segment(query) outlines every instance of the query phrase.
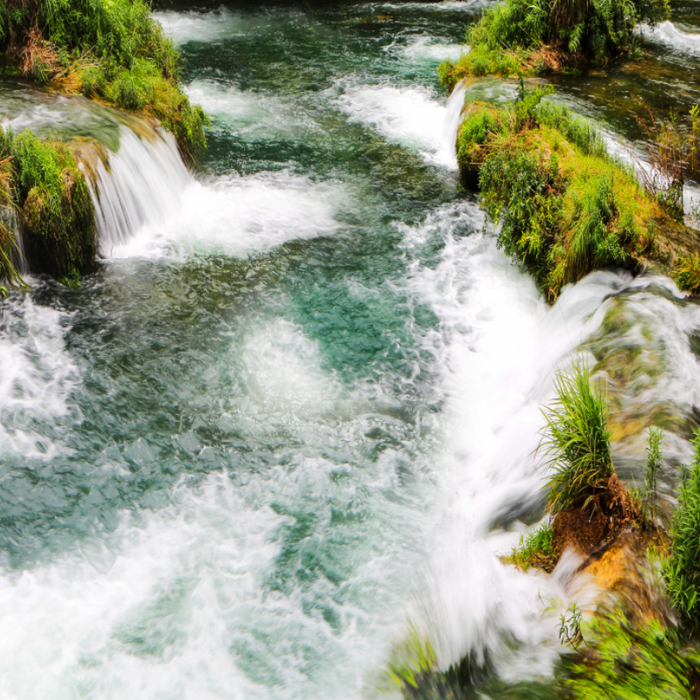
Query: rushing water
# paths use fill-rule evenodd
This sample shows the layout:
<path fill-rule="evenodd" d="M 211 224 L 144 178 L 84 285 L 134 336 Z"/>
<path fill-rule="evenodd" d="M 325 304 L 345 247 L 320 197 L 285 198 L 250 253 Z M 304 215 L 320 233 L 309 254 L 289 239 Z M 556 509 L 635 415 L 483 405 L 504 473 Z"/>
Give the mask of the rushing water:
<path fill-rule="evenodd" d="M 169 136 L 89 102 L 4 84 L 0 102 L 5 125 L 98 140 L 81 151 L 97 207 L 101 266 L 76 292 L 44 279 L 0 305 L 0 499 L 0 696 L 7 699 L 354 698 L 376 696 L 393 646 L 408 636 L 409 621 L 430 638 L 444 667 L 468 654 L 505 679 L 547 676 L 559 652 L 558 615 L 572 599 L 589 606 L 597 591 L 562 567 L 551 577 L 520 573 L 498 560 L 543 513 L 543 465 L 535 450 L 556 370 L 582 351 L 608 377 L 617 464 L 627 478 L 639 479 L 646 427 L 652 422 L 666 429 L 663 490 L 671 496 L 677 467 L 688 455 L 687 439 L 698 422 L 700 310 L 665 279 L 598 273 L 565 291 L 554 307 L 548 307 L 530 280 L 500 252 L 476 199 L 458 191 L 453 143 L 462 99 L 508 96 L 513 88 L 490 80 L 446 99 L 434 76 L 439 60 L 460 55 L 464 24 L 478 4 L 443 2 L 435 4 L 233 5 L 213 10 L 162 11 L 158 17 L 184 53 L 187 91 L 213 116 L 208 149 L 196 174 L 187 173 Z M 696 88 L 685 76 L 697 67 L 691 10 L 684 6 L 648 40 L 657 74 L 679 74 L 674 106 L 692 104 Z M 562 95 L 606 125 L 614 143 L 637 138 L 633 122 L 608 97 L 610 89 L 595 76 L 561 81 Z M 617 67 L 616 80 L 646 95 L 655 76 Z"/>

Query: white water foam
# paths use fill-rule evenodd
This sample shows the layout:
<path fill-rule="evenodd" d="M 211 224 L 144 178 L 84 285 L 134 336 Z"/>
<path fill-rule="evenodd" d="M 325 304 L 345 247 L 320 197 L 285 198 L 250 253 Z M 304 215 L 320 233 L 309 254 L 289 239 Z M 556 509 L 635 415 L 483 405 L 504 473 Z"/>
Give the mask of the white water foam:
<path fill-rule="evenodd" d="M 457 164 L 454 144 L 465 92 L 463 86 L 454 90 L 446 105 L 441 104 L 430 90 L 421 87 L 409 88 L 397 88 L 390 85 L 363 85 L 348 81 L 340 81 L 338 86 L 344 90 L 334 101 L 351 121 L 367 124 L 389 139 L 420 150 L 425 160 L 456 170 Z"/>
<path fill-rule="evenodd" d="M 647 25 L 641 25 L 638 30 L 645 38 L 662 43 L 673 48 L 675 50 L 685 52 L 700 53 L 700 34 L 685 32 L 679 29 L 670 21 L 667 20 L 660 23 L 655 27 L 651 27 Z"/>
<path fill-rule="evenodd" d="M 231 133 L 245 137 L 252 134 L 256 137 L 285 135 L 300 139 L 318 128 L 315 122 L 292 101 L 279 96 L 260 92 L 243 91 L 232 85 L 211 80 L 196 80 L 187 86 L 186 91 L 190 99 L 201 106 L 207 113 L 215 118 L 214 130 L 220 123 Z"/>
<path fill-rule="evenodd" d="M 409 37 L 408 43 L 402 44 L 395 42 L 386 48 L 387 52 L 412 62 L 440 62 L 446 60 L 457 61 L 464 53 L 468 52 L 469 47 L 458 44 L 446 44 L 435 38 L 427 35 Z"/>
<path fill-rule="evenodd" d="M 34 304 L 27 294 L 22 301 L 11 300 L 4 302 L 0 308 L 0 430 L 0 454 L 21 456 L 26 459 L 48 460 L 66 449 L 60 442 L 44 436 L 37 423 L 64 419 L 73 423 L 80 420 L 80 414 L 66 402 L 70 394 L 80 381 L 79 370 L 66 352 L 62 322 L 65 314 L 53 309 Z"/>
<path fill-rule="evenodd" d="M 554 307 L 547 308 L 529 276 L 517 270 L 496 246 L 494 237 L 480 233 L 484 217 L 474 203 L 445 207 L 418 228 L 405 230 L 405 246 L 418 249 L 434 238 L 445 239 L 439 265 L 429 268 L 417 262 L 410 279 L 411 288 L 425 300 L 440 319 L 439 329 L 427 337 L 426 346 L 442 368 L 447 440 L 443 457 L 453 475 L 446 488 L 453 496 L 443 523 L 434 533 L 428 590 L 416 594 L 424 603 L 422 617 L 444 668 L 471 653 L 478 663 L 488 657 L 502 677 L 511 679 L 547 675 L 561 650 L 557 634 L 558 616 L 573 598 L 584 609 L 590 609 L 599 590 L 589 581 L 563 573 L 548 578 L 538 573 L 523 574 L 501 564 L 497 555 L 508 553 L 525 529 L 519 519 L 541 507 L 546 466 L 536 450 L 544 423 L 540 408 L 553 400 L 553 379 L 558 368 L 567 370 L 585 342 L 596 333 L 618 296 L 630 314 L 651 328 L 654 337 L 664 337 L 663 379 L 633 398 L 622 395 L 620 400 L 644 415 L 673 395 L 678 414 L 691 418 L 700 396 L 700 365 L 690 349 L 689 336 L 700 328 L 700 308 L 676 303 L 682 296 L 667 278 L 639 278 L 608 272 L 594 273 L 574 286 L 566 287 Z M 623 447 L 640 470 L 645 458 L 643 439 Z M 685 440 L 668 440 L 671 449 L 687 456 Z M 644 333 L 634 332 L 645 344 Z"/>
<path fill-rule="evenodd" d="M 343 699 L 364 697 L 362 686 L 368 672 L 380 670 L 392 625 L 403 619 L 402 598 L 411 579 L 414 542 L 406 556 L 385 543 L 398 537 L 388 529 L 376 544 L 381 550 L 361 552 L 340 526 L 332 530 L 336 545 L 323 541 L 324 523 L 357 497 L 353 465 L 298 453 L 291 462 L 238 474 L 210 474 L 201 487 L 178 486 L 170 493 L 170 505 L 156 513 L 122 512 L 119 528 L 99 541 L 81 541 L 79 550 L 22 572 L 0 571 L 0 696 L 9 700 L 69 699 L 77 696 L 99 700 L 154 698 L 189 700 L 221 698 Z M 298 326 L 283 319 L 252 320 L 240 347 L 231 346 L 242 369 L 246 400 L 238 416 L 222 415 L 222 421 L 240 419 L 246 429 L 256 418 L 260 429 L 289 441 L 289 424 L 309 423 L 307 429 L 326 441 L 334 422 L 340 422 L 338 437 L 351 443 L 369 429 L 366 398 L 338 412 L 336 381 L 321 369 L 319 348 Z M 291 575 L 282 587 L 274 586 L 286 535 L 296 524 L 295 517 L 281 513 L 309 508 L 322 525 L 298 544 L 300 553 L 353 570 L 353 576 L 339 585 L 320 575 L 310 582 Z M 362 470 L 360 488 L 379 495 L 396 486 L 396 466 L 388 459 Z M 378 513 L 406 536 L 414 526 L 403 509 L 391 503 Z M 195 435 L 174 436 L 196 452 Z M 347 552 L 365 562 L 358 565 L 344 557 Z M 333 615 L 333 626 L 324 618 L 327 611 Z"/>
<path fill-rule="evenodd" d="M 199 252 L 240 256 L 252 252 L 263 252 L 294 239 L 305 239 L 332 234 L 340 227 L 336 214 L 350 205 L 352 201 L 343 187 L 335 182 L 316 182 L 312 178 L 293 174 L 287 170 L 274 173 L 261 173 L 250 176 L 227 176 L 203 182 L 191 182 L 183 192 L 178 206 L 157 225 L 146 225 L 128 240 L 111 248 L 110 256 L 114 258 L 175 256 L 180 257 Z"/>
<path fill-rule="evenodd" d="M 88 177 L 95 206 L 98 253 L 103 257 L 110 257 L 113 250 L 131 239 L 142 227 L 157 225 L 178 210 L 184 191 L 193 181 L 180 157 L 174 137 L 169 133 L 158 130 L 147 130 L 147 136 L 139 136 L 124 125 L 121 129 L 119 152 L 109 152 L 107 165 L 99 157 L 94 162 L 95 183 Z"/>
<path fill-rule="evenodd" d="M 195 41 L 213 44 L 219 43 L 234 37 L 243 35 L 247 29 L 251 26 L 251 22 L 225 8 L 203 12 L 191 11 L 187 12 L 167 11 L 160 11 L 154 12 L 154 17 L 161 25 L 168 36 L 172 38 L 176 45 L 180 46 L 190 41 Z"/>

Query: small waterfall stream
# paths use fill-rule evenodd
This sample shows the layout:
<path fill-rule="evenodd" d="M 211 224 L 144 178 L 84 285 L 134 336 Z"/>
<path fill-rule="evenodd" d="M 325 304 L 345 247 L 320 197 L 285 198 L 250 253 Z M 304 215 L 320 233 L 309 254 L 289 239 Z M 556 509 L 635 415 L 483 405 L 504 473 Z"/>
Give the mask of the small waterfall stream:
<path fill-rule="evenodd" d="M 115 245 L 123 244 L 136 234 L 142 226 L 159 226 L 180 207 L 184 190 L 193 181 L 179 154 L 174 136 L 154 128 L 141 136 L 125 126 L 120 129 L 119 149 L 116 153 L 108 151 L 105 159 L 94 156 L 87 164 L 90 174 L 88 178 L 95 207 L 99 255 L 109 258 Z"/>

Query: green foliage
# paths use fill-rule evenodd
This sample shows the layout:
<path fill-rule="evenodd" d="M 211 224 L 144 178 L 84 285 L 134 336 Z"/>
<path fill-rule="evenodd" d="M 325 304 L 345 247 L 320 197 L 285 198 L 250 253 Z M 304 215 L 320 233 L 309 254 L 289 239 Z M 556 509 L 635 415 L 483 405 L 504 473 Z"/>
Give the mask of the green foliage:
<path fill-rule="evenodd" d="M 7 52 L 27 75 L 40 82 L 55 80 L 69 89 L 78 89 L 89 97 L 99 97 L 114 103 L 122 109 L 147 111 L 162 121 L 175 135 L 184 153 L 189 156 L 205 144 L 204 131 L 207 121 L 201 108 L 192 106 L 179 86 L 180 58 L 172 42 L 153 18 L 150 5 L 146 0 L 13 0 L 0 6 L 0 50 Z M 17 45 L 25 47 L 25 56 L 15 55 Z"/>
<path fill-rule="evenodd" d="M 647 452 L 644 500 L 648 513 L 652 518 L 656 518 L 656 507 L 658 496 L 658 476 L 661 470 L 661 464 L 662 460 L 661 451 L 661 446 L 663 438 L 663 431 L 659 428 L 653 427 L 649 429 Z"/>
<path fill-rule="evenodd" d="M 492 220 L 501 222 L 499 241 L 506 253 L 522 261 L 533 272 L 540 283 L 544 285 L 548 276 L 550 246 L 563 226 L 563 205 L 562 192 L 566 184 L 560 173 L 556 154 L 551 154 L 546 160 L 541 153 L 518 148 L 493 149 L 480 170 L 479 182 L 485 207 Z"/>
<path fill-rule="evenodd" d="M 604 158 L 608 157 L 607 148 L 604 141 L 590 122 L 571 113 L 566 106 L 550 101 L 540 101 L 537 106 L 534 117 L 538 124 L 555 129 L 561 133 L 567 141 L 576 147 L 584 154 Z"/>
<path fill-rule="evenodd" d="M 42 142 L 27 130 L 18 134 L 0 130 L 0 157 L 9 159 L 11 164 L 12 204 L 20 216 L 26 255 L 32 270 L 60 277 L 74 278 L 91 265 L 95 250 L 94 243 L 95 232 L 94 209 L 87 183 L 67 146 L 60 142 Z"/>
<path fill-rule="evenodd" d="M 691 700 L 691 680 L 696 672 L 700 661 L 697 652 L 691 649 L 685 650 L 680 649 L 679 641 L 671 630 L 666 630 L 656 621 L 630 623 L 619 609 L 607 614 L 596 616 L 583 630 L 587 645 L 586 653 L 570 666 L 571 677 L 564 681 L 564 692 L 577 700 L 599 700 L 603 698 L 618 700 Z"/>
<path fill-rule="evenodd" d="M 680 254 L 672 270 L 672 276 L 681 290 L 687 291 L 696 294 L 700 293 L 700 254 L 696 253 Z"/>
<path fill-rule="evenodd" d="M 546 523 L 528 535 L 526 540 L 521 534 L 519 546 L 513 548 L 511 555 L 507 557 L 508 561 L 524 571 L 532 567 L 550 570 L 554 567 L 555 553 L 552 527 L 550 521 Z"/>
<path fill-rule="evenodd" d="M 542 444 L 551 460 L 552 472 L 548 485 L 550 510 L 555 513 L 576 504 L 584 508 L 599 494 L 605 491 L 610 477 L 614 474 L 610 443 L 610 432 L 607 426 L 607 409 L 605 399 L 593 390 L 590 381 L 588 367 L 582 360 L 573 365 L 571 373 L 559 375 L 556 381 L 557 398 L 551 407 L 543 411 L 546 422 L 546 427 Z"/>
<path fill-rule="evenodd" d="M 561 643 L 566 645 L 576 651 L 584 642 L 581 629 L 582 613 L 575 602 L 572 602 L 567 610 L 568 616 L 565 614 L 560 614 L 560 620 L 559 639 Z"/>
<path fill-rule="evenodd" d="M 679 491 L 678 504 L 673 516 L 670 532 L 671 538 L 671 555 L 663 568 L 669 598 L 688 630 L 695 635 L 700 634 L 700 602 L 697 597 L 700 586 L 700 430 L 696 435 L 693 442 L 695 450 L 692 466 Z"/>
<path fill-rule="evenodd" d="M 408 639 L 396 647 L 389 662 L 388 677 L 391 684 L 401 689 L 407 686 L 413 689 L 417 689 L 423 677 L 435 669 L 436 665 L 436 659 L 431 644 L 426 638 L 422 638 L 412 624 Z"/>
<path fill-rule="evenodd" d="M 600 65 L 621 51 L 628 49 L 634 38 L 634 28 L 640 22 L 655 23 L 667 18 L 669 11 L 668 1 L 664 0 L 592 0 L 585 2 L 569 0 L 506 0 L 486 10 L 481 19 L 468 31 L 467 42 L 472 46 L 472 50 L 484 47 L 491 51 L 520 48 L 534 49 L 546 45 L 554 46 L 566 53 L 579 56 Z"/>

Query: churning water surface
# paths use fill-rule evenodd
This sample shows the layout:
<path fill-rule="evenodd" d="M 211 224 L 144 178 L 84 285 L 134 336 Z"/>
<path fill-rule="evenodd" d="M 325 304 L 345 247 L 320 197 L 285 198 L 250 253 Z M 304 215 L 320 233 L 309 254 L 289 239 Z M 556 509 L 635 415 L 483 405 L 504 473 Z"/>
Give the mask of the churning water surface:
<path fill-rule="evenodd" d="M 36 93 L 21 85 L 3 86 L 3 123 L 94 138 L 106 149 L 83 162 L 92 174 L 102 266 L 75 291 L 43 279 L 0 305 L 0 697 L 11 699 L 361 698 L 378 695 L 393 646 L 407 637 L 411 624 L 431 639 L 443 668 L 469 653 L 506 679 L 547 675 L 559 653 L 558 614 L 574 595 L 584 607 L 596 592 L 585 582 L 518 572 L 499 560 L 543 514 L 543 466 L 535 451 L 555 371 L 582 350 L 595 361 L 638 347 L 649 375 L 629 386 L 609 372 L 617 415 L 665 415 L 670 458 L 665 486 L 672 493 L 673 465 L 685 457 L 694 414 L 700 315 L 667 280 L 599 273 L 566 290 L 550 308 L 527 276 L 502 253 L 475 197 L 458 191 L 453 144 L 463 98 L 503 99 L 513 88 L 490 82 L 446 96 L 436 84 L 438 61 L 460 55 L 465 22 L 479 4 L 446 2 L 290 7 L 239 4 L 215 10 L 162 11 L 157 17 L 184 53 L 187 91 L 212 117 L 208 148 L 195 175 L 187 172 L 170 137 L 83 101 Z M 644 457 L 642 425 L 637 432 L 618 436 L 617 455 L 632 476 Z M 594 114 L 605 122 L 595 87 L 588 83 Z M 664 24 L 659 46 L 676 35 Z M 588 98 L 563 84 L 569 100 Z M 624 130 L 624 120 L 612 120 L 611 133 Z"/>

